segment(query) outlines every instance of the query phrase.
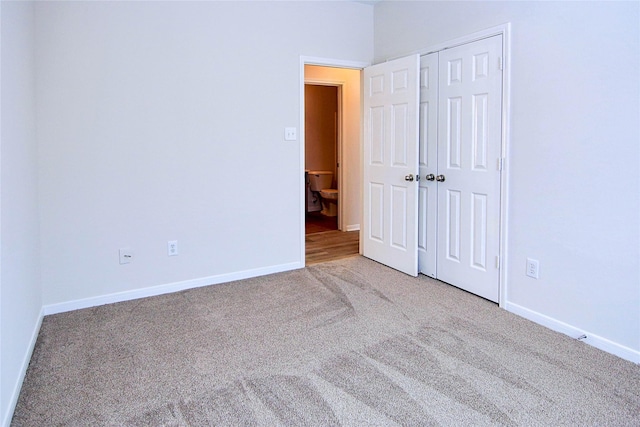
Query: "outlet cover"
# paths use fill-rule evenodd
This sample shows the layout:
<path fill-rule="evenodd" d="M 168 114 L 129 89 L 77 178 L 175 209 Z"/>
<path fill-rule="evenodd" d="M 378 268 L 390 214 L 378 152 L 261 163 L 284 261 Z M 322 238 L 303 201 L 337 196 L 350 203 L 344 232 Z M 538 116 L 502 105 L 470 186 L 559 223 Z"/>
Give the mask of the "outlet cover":
<path fill-rule="evenodd" d="M 168 252 L 168 256 L 177 256 L 178 254 L 178 244 L 177 240 L 172 240 L 174 241 L 168 241 L 168 246 L 167 248 Z"/>
<path fill-rule="evenodd" d="M 286 127 L 285 130 L 285 140 L 288 141 L 296 141 L 297 139 L 297 128 L 293 127 Z"/>
<path fill-rule="evenodd" d="M 526 275 L 535 279 L 539 279 L 539 261 L 534 259 L 528 258 L 527 257 L 526 264 Z"/>

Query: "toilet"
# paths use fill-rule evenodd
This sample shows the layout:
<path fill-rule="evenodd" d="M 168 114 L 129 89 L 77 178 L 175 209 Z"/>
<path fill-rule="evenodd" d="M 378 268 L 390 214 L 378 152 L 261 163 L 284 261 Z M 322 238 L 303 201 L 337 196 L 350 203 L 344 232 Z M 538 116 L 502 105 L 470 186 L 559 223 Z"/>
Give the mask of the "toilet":
<path fill-rule="evenodd" d="M 331 186 L 333 179 L 333 173 L 330 171 L 309 171 L 308 174 L 311 191 L 319 195 L 322 205 L 321 213 L 326 216 L 333 217 L 337 216 L 338 190 L 336 189 L 332 189 Z"/>
<path fill-rule="evenodd" d="M 321 213 L 327 216 L 332 217 L 337 216 L 338 190 L 336 189 L 324 189 L 320 191 L 322 205 L 322 209 Z"/>

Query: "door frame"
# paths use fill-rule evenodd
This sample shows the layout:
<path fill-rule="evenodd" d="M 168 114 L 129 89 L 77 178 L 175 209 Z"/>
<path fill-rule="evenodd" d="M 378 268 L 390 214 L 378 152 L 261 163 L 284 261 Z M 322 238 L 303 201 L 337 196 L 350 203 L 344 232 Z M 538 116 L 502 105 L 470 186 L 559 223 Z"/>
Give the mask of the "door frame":
<path fill-rule="evenodd" d="M 503 70 L 502 89 L 502 123 L 501 154 L 502 159 L 500 184 L 500 213 L 499 230 L 500 234 L 499 263 L 499 306 L 505 308 L 507 301 L 508 286 L 507 281 L 508 261 L 507 256 L 508 234 L 508 220 L 509 152 L 511 128 L 510 123 L 510 116 L 511 106 L 510 102 L 511 46 L 511 23 L 506 23 L 462 36 L 458 38 L 432 45 L 425 48 L 402 55 L 397 57 L 402 57 L 415 54 L 425 55 L 502 34 L 502 66 Z"/>
<path fill-rule="evenodd" d="M 305 65 L 311 65 L 338 68 L 346 68 L 360 71 L 371 64 L 368 62 L 343 60 L 337 59 L 308 56 L 300 56 L 299 71 L 299 99 L 300 111 L 299 124 L 300 130 L 299 134 L 300 146 L 299 173 L 299 177 L 298 181 L 300 186 L 299 194 L 300 200 L 300 234 L 301 242 L 300 246 L 301 250 L 300 258 L 302 261 L 302 266 L 306 265 L 305 215 L 305 192 L 306 190 L 304 181 L 305 171 L 305 154 L 306 150 L 305 141 L 305 100 L 304 96 L 305 88 Z M 338 204 L 340 209 L 338 219 L 340 221 L 344 219 L 343 211 L 343 203 L 339 203 L 343 200 L 344 195 L 340 191 Z M 341 125 L 339 140 L 340 147 L 338 155 L 342 164 L 343 155 L 341 142 L 343 138 L 341 134 L 342 130 Z M 362 152 L 362 115 L 360 121 L 361 133 L 360 131 L 359 151 Z M 338 182 L 338 186 L 342 185 L 341 176 L 337 178 Z M 313 84 L 318 80 L 310 79 L 309 83 Z M 343 81 L 339 89 L 340 93 L 342 94 L 341 88 L 344 83 Z M 338 174 L 342 175 L 342 165 Z M 338 103 L 342 103 L 341 95 Z M 342 123 L 342 117 L 340 117 L 340 123 Z M 361 199 L 358 203 L 362 204 Z"/>

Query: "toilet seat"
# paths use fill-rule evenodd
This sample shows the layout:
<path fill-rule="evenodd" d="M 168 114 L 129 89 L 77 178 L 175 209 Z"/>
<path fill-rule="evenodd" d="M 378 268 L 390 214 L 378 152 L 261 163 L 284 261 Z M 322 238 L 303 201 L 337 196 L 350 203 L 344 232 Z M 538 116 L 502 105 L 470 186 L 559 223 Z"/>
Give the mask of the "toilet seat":
<path fill-rule="evenodd" d="M 336 189 L 322 189 L 320 192 L 321 197 L 328 199 L 335 200 L 339 199 L 338 198 L 338 190 Z"/>

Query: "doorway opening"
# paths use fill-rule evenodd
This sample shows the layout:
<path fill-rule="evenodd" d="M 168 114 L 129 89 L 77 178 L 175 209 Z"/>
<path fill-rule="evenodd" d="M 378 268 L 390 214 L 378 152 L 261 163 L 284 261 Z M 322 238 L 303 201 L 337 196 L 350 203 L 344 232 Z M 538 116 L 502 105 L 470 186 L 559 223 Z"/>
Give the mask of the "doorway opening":
<path fill-rule="evenodd" d="M 338 208 L 338 199 L 329 199 L 330 194 L 327 190 L 336 190 L 339 196 L 340 190 L 338 172 L 340 168 L 339 157 L 341 130 L 341 86 L 330 84 L 317 84 L 305 83 L 305 183 L 307 187 L 305 202 L 306 207 L 305 224 L 305 234 L 311 234 L 339 229 L 340 210 Z"/>
<path fill-rule="evenodd" d="M 304 156 L 302 160 L 304 171 L 304 205 L 303 209 L 305 250 L 305 259 L 307 264 L 359 254 L 359 236 L 361 209 L 361 70 L 364 66 L 356 65 L 345 66 L 328 63 L 319 66 L 315 61 L 304 61 L 301 65 L 303 75 L 301 93 L 302 116 L 304 145 Z"/>

